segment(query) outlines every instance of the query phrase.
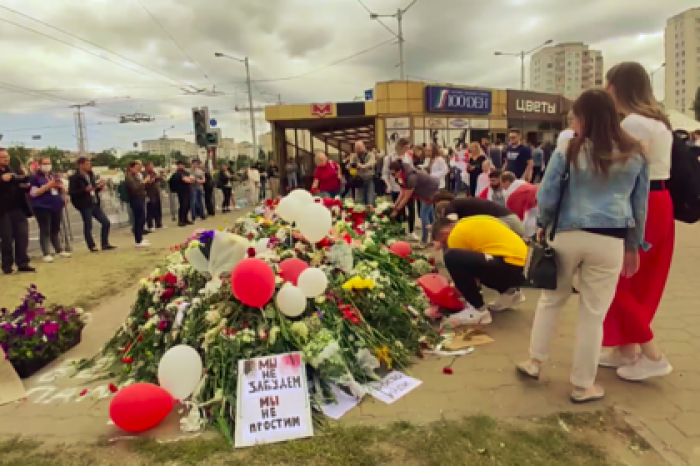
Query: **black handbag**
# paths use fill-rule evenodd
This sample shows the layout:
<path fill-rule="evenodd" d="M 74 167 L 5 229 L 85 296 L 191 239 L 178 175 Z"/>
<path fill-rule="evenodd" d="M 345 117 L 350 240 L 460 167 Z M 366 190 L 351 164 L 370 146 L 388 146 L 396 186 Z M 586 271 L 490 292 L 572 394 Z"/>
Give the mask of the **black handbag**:
<path fill-rule="evenodd" d="M 528 253 L 523 273 L 528 287 L 547 290 L 557 290 L 557 272 L 556 255 L 555 251 L 550 244 L 554 239 L 559 217 L 562 201 L 569 183 L 570 171 L 570 164 L 567 164 L 565 171 L 560 180 L 560 190 L 553 221 L 549 234 L 549 241 L 548 243 L 546 235 L 540 242 L 535 237 L 529 242 Z"/>

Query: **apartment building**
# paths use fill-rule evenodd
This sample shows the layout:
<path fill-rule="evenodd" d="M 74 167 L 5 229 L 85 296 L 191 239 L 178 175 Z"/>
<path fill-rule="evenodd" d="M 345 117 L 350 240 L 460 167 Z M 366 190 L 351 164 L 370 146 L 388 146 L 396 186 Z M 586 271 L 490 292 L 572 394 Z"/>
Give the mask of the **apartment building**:
<path fill-rule="evenodd" d="M 165 137 L 154 140 L 145 140 L 141 141 L 142 150 L 151 154 L 160 154 L 164 155 L 173 153 L 174 152 L 179 152 L 187 157 L 194 158 L 199 155 L 198 147 L 192 142 L 182 139 L 175 138 L 173 139 Z"/>
<path fill-rule="evenodd" d="M 700 85 L 700 8 L 692 8 L 668 19 L 664 32 L 665 50 L 665 107 L 667 111 L 675 110 L 689 117 L 694 118 L 693 104 L 697 90 Z"/>
<path fill-rule="evenodd" d="M 599 88 L 603 86 L 603 59 L 602 52 L 589 49 L 589 46 L 581 42 L 571 42 L 567 43 L 561 43 L 554 46 L 544 48 L 532 55 L 530 63 L 530 90 L 534 91 L 559 94 L 571 99 L 577 98 L 583 91 L 594 88 Z"/>

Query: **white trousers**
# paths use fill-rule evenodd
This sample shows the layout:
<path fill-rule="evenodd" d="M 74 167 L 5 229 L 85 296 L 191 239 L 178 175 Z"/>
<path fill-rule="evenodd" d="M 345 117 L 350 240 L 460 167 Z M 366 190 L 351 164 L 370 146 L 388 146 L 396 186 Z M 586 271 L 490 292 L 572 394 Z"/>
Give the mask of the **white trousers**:
<path fill-rule="evenodd" d="M 624 248 L 624 240 L 583 231 L 559 232 L 551 244 L 555 250 L 558 270 L 557 280 L 557 289 L 553 291 L 543 291 L 539 300 L 531 335 L 530 354 L 531 358 L 543 361 L 548 359 L 552 337 L 558 316 L 572 293 L 572 285 L 574 274 L 579 272 L 579 314 L 571 377 L 571 383 L 578 387 L 589 388 L 594 384 L 600 355 L 603 333 L 603 322 L 614 297 L 623 262 Z"/>
<path fill-rule="evenodd" d="M 250 203 L 250 207 L 254 207 L 258 204 L 259 200 L 259 186 L 257 182 L 254 182 L 249 180 L 249 189 L 248 198 Z"/>

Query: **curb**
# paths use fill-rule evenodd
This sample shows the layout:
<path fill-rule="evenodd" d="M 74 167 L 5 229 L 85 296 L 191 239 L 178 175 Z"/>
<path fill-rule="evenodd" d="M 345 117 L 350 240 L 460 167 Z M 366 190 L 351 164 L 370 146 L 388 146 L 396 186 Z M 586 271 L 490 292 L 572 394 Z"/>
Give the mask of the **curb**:
<path fill-rule="evenodd" d="M 688 461 L 669 444 L 664 441 L 646 426 L 643 421 L 639 418 L 619 407 L 614 407 L 615 412 L 621 416 L 627 424 L 634 432 L 645 440 L 659 455 L 669 466 L 689 466 Z"/>

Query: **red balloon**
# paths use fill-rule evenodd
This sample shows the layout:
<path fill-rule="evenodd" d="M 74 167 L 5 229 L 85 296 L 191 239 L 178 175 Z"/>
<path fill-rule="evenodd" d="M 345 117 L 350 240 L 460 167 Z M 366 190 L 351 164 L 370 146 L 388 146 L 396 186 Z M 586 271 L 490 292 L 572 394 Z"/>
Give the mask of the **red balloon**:
<path fill-rule="evenodd" d="M 255 258 L 247 258 L 240 262 L 233 270 L 231 276 L 231 287 L 234 295 L 238 300 L 251 307 L 262 307 L 269 302 L 273 295 L 275 290 L 275 278 L 273 270 L 265 261 Z"/>
<path fill-rule="evenodd" d="M 405 258 L 410 255 L 412 250 L 411 245 L 407 242 L 395 242 L 389 248 L 391 252 L 400 257 Z"/>
<path fill-rule="evenodd" d="M 168 416 L 174 406 L 174 400 L 168 392 L 159 386 L 147 383 L 138 383 L 126 387 L 120 390 L 111 401 L 109 410 L 110 418 L 116 426 L 125 431 L 133 433 L 143 432 L 156 426 Z"/>
<path fill-rule="evenodd" d="M 428 274 L 419 278 L 417 282 L 425 292 L 431 303 L 440 307 L 451 310 L 463 310 L 464 304 L 460 299 L 460 293 L 454 287 L 450 285 L 447 278 L 438 274 Z"/>
<path fill-rule="evenodd" d="M 296 258 L 290 258 L 285 260 L 280 263 L 280 275 L 282 279 L 291 283 L 296 286 L 299 277 L 301 273 L 309 267 L 307 263 L 300 259 Z"/>

